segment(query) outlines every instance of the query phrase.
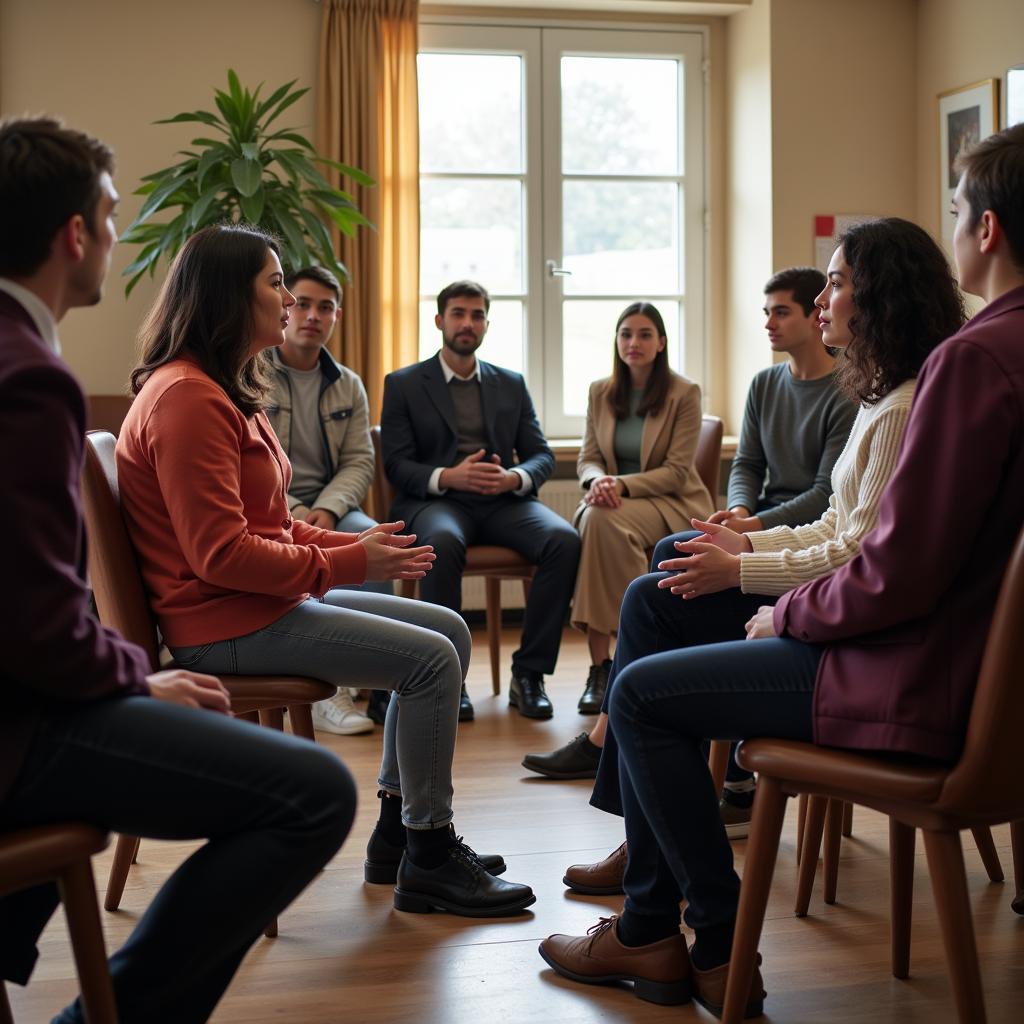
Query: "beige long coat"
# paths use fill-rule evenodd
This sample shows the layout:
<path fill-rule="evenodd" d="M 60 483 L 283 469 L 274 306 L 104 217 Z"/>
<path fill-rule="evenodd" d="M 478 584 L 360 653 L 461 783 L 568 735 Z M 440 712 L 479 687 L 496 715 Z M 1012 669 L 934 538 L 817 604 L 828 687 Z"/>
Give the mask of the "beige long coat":
<path fill-rule="evenodd" d="M 694 461 L 702 417 L 699 386 L 673 372 L 667 399 L 659 413 L 645 418 L 641 442 L 641 472 L 619 476 L 629 493 L 618 510 L 591 506 L 582 501 L 572 520 L 581 533 L 583 546 L 573 603 L 572 621 L 579 629 L 590 627 L 601 633 L 616 633 L 621 600 L 630 581 L 648 570 L 648 549 L 666 535 L 690 528 L 690 517 L 705 517 L 714 510 L 712 499 L 696 471 Z M 594 479 L 606 475 L 618 476 L 614 448 L 615 417 L 609 399 L 613 382 L 608 378 L 591 384 L 584 437 L 577 465 L 580 484 L 585 490 Z"/>

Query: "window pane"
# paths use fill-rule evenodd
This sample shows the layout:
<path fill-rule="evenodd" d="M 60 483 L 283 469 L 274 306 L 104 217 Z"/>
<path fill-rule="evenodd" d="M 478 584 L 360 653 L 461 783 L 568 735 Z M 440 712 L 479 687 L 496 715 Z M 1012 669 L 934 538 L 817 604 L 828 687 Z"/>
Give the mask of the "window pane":
<path fill-rule="evenodd" d="M 519 173 L 523 170 L 522 145 L 522 58 L 513 55 L 422 53 L 418 57 L 419 120 L 420 130 L 420 167 L 422 172 L 472 172 Z"/>
<path fill-rule="evenodd" d="M 477 354 L 483 360 L 520 373 L 524 372 L 524 309 L 522 301 L 501 299 L 492 301 L 489 312 L 489 329 Z M 434 322 L 437 308 L 435 299 L 423 299 L 420 305 L 420 360 L 425 359 L 436 353 L 441 346 L 441 335 Z"/>
<path fill-rule="evenodd" d="M 421 294 L 436 293 L 452 281 L 466 278 L 478 281 L 493 293 L 523 293 L 522 252 L 522 185 L 519 180 L 421 179 Z"/>
<path fill-rule="evenodd" d="M 611 375 L 616 321 L 629 302 L 618 300 L 572 300 L 563 303 L 563 415 L 568 416 L 585 416 L 590 383 L 594 380 Z M 674 301 L 655 304 L 664 319 L 668 342 L 669 365 L 678 370 L 682 345 L 680 334 L 680 305 Z"/>
<path fill-rule="evenodd" d="M 564 56 L 561 62 L 562 105 L 562 165 L 564 173 L 671 175 L 680 173 L 679 133 L 681 129 L 680 62 L 670 59 L 589 57 Z"/>
<path fill-rule="evenodd" d="M 564 294 L 654 294 L 679 293 L 682 289 L 679 261 L 679 187 L 676 183 L 651 182 L 639 183 L 574 180 L 563 183 L 563 266 L 573 274 L 563 279 Z"/>

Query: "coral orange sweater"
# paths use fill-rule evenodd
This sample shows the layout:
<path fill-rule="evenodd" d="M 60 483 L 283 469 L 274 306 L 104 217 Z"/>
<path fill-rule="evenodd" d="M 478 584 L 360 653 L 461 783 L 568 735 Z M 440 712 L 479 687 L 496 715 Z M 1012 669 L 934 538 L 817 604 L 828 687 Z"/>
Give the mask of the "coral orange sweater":
<path fill-rule="evenodd" d="M 294 608 L 311 593 L 319 595 L 334 586 L 364 581 L 367 556 L 353 534 L 321 530 L 291 517 L 286 498 L 292 470 L 263 412 L 247 418 L 234 406 L 224 391 L 191 360 L 181 359 L 159 368 L 145 383 L 125 420 L 117 445 L 118 477 L 124 514 L 161 632 L 169 646 L 191 646 L 238 637 L 266 626 Z"/>

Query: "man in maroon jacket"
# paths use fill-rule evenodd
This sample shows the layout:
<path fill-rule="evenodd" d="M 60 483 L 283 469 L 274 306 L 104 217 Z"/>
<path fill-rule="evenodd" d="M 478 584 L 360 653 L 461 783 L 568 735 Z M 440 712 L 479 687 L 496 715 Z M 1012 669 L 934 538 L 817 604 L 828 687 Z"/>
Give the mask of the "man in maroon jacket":
<path fill-rule="evenodd" d="M 60 357 L 56 325 L 69 308 L 98 303 L 115 239 L 111 151 L 100 142 L 45 118 L 0 123 L 0 480 L 4 481 L 0 534 L 5 540 L 5 585 L 0 591 L 0 701 L 0 830 L 75 820 L 134 835 L 209 841 L 172 875 L 110 965 L 121 1022 L 205 1022 L 248 948 L 268 922 L 295 898 L 339 847 L 351 825 L 355 804 L 353 781 L 337 759 L 315 745 L 231 720 L 227 695 L 216 678 L 183 671 L 151 672 L 145 653 L 96 621 L 89 610 L 80 495 L 86 398 Z M 37 956 L 36 941 L 59 900 L 51 883 L 0 899 L 0 978 L 26 984 Z M 78 1001 L 56 1018 L 63 1024 L 84 1020 Z"/>
<path fill-rule="evenodd" d="M 845 748 L 892 751 L 952 762 L 960 754 L 986 636 L 1004 570 L 1024 519 L 1024 128 L 1022 124 L 983 141 L 963 160 L 963 174 L 953 200 L 954 253 L 962 288 L 984 297 L 988 306 L 931 354 L 922 369 L 896 470 L 882 499 L 878 525 L 864 540 L 859 555 L 834 573 L 803 585 L 757 613 L 748 625 L 747 641 L 656 653 L 633 662 L 619 674 L 609 713 L 620 747 L 620 772 L 629 856 L 624 914 L 587 937 L 552 936 L 541 944 L 541 955 L 560 974 L 591 983 L 618 978 L 633 979 L 638 996 L 680 1002 L 689 993 L 714 1010 L 721 1007 L 740 887 L 701 748 L 701 740 L 778 736 Z M 689 956 L 679 929 L 679 899 L 687 899 L 686 920 L 697 935 Z M 761 1012 L 760 977 L 756 977 L 747 1013 Z M 626 598 L 621 620 L 637 614 Z"/>

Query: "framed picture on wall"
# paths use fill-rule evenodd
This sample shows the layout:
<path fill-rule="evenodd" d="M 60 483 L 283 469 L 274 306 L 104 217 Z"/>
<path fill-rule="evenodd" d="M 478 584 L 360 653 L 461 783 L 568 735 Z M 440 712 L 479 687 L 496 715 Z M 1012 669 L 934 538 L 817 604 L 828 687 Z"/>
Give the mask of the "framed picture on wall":
<path fill-rule="evenodd" d="M 958 156 L 979 141 L 998 130 L 998 79 L 990 78 L 938 94 L 940 152 L 939 157 L 940 189 L 939 193 L 941 234 L 943 242 L 949 251 L 952 242 L 953 222 L 949 212 L 958 177 L 955 167 Z"/>
<path fill-rule="evenodd" d="M 1003 113 L 1004 127 L 1009 127 L 1024 122 L 1024 63 L 1008 69 L 1006 73 L 1004 94 Z"/>

